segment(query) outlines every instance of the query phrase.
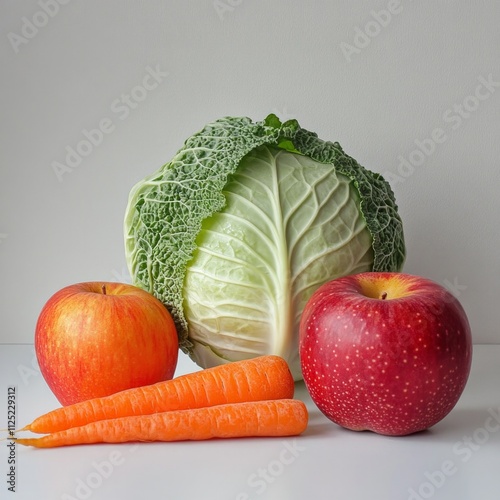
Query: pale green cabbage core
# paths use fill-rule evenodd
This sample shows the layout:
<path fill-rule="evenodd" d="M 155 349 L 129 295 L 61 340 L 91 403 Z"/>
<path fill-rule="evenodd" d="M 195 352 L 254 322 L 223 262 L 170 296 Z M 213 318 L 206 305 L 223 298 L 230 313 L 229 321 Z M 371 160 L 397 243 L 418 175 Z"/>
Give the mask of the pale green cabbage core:
<path fill-rule="evenodd" d="M 201 366 L 214 366 L 221 363 L 271 353 L 280 355 L 287 359 L 296 378 L 300 378 L 298 351 L 298 327 L 303 307 L 316 288 L 328 280 L 347 274 L 371 270 L 373 262 L 372 238 L 360 211 L 359 196 L 350 179 L 336 172 L 332 166 L 319 163 L 306 156 L 296 154 L 274 147 L 262 146 L 246 155 L 222 192 L 227 200 L 224 209 L 205 220 L 196 240 L 196 249 L 187 268 L 184 285 L 184 312 L 193 346 L 191 356 Z"/>

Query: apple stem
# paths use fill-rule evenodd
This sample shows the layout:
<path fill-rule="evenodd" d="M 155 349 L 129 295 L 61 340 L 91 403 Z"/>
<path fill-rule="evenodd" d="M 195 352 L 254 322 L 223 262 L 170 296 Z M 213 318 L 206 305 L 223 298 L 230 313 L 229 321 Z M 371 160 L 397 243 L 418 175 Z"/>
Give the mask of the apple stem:
<path fill-rule="evenodd" d="M 384 300 L 387 298 L 387 292 L 383 292 L 381 295 L 381 299 Z"/>
<path fill-rule="evenodd" d="M 103 284 L 101 287 L 102 292 L 105 296 L 106 294 L 106 286 Z"/>

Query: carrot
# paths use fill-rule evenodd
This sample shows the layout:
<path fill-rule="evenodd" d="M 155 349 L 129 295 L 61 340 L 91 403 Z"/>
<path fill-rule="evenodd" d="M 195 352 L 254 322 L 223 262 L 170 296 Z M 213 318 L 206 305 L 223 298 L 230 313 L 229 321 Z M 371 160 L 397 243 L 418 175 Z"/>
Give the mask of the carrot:
<path fill-rule="evenodd" d="M 93 443 L 119 443 L 135 441 L 161 441 L 166 442 L 190 440 L 206 440 L 216 438 L 228 438 L 299 435 L 307 428 L 308 414 L 306 406 L 302 401 L 290 399 L 236 403 L 193 409 L 172 411 L 140 416 L 132 416 L 94 422 L 37 438 L 15 438 L 16 442 L 22 445 L 44 448 Z"/>
<path fill-rule="evenodd" d="M 30 431 L 38 433 L 51 433 L 101 420 L 138 415 L 144 415 L 175 410 L 190 409 L 237 402 L 282 399 L 292 398 L 294 393 L 294 381 L 287 363 L 283 358 L 273 355 L 264 355 L 252 359 L 237 361 L 192 373 L 151 385 L 125 390 L 110 396 L 88 400 L 54 410 L 39 417 L 19 431 Z"/>

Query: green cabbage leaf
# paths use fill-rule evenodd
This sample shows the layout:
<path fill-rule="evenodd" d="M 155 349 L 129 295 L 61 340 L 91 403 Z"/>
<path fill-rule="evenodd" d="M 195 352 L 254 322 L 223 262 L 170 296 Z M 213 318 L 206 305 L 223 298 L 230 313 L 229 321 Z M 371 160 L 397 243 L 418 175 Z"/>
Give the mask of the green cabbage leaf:
<path fill-rule="evenodd" d="M 248 118 L 226 117 L 209 124 L 189 138 L 170 162 L 134 186 L 130 193 L 124 223 L 126 260 L 134 284 L 152 293 L 166 305 L 175 320 L 181 349 L 203 368 L 265 354 L 278 354 L 287 360 L 296 379 L 301 379 L 298 351 L 298 327 L 302 311 L 311 294 L 323 283 L 340 276 L 366 271 L 400 271 L 406 258 L 402 223 L 391 188 L 381 175 L 367 170 L 344 152 L 339 144 L 320 140 L 316 134 L 300 127 L 295 119 L 283 123 L 273 114 L 261 122 L 253 122 Z"/>

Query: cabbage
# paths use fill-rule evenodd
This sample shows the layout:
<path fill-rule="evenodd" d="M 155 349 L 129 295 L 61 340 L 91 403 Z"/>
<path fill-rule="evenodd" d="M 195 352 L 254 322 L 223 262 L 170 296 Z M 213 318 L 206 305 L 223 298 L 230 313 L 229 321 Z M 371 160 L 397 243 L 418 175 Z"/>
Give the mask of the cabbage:
<path fill-rule="evenodd" d="M 124 223 L 126 260 L 134 284 L 150 292 L 162 301 L 172 314 L 178 331 L 180 348 L 202 368 L 265 354 L 276 354 L 286 358 L 296 379 L 301 378 L 298 351 L 298 326 L 303 308 L 313 292 L 325 282 L 344 275 L 367 271 L 400 271 L 406 258 L 402 224 L 391 188 L 381 175 L 367 170 L 346 154 L 338 143 L 325 142 L 293 120 L 283 123 L 274 115 L 269 115 L 263 122 L 253 122 L 248 118 L 225 117 L 210 124 L 189 138 L 170 162 L 134 186 L 130 193 Z"/>

